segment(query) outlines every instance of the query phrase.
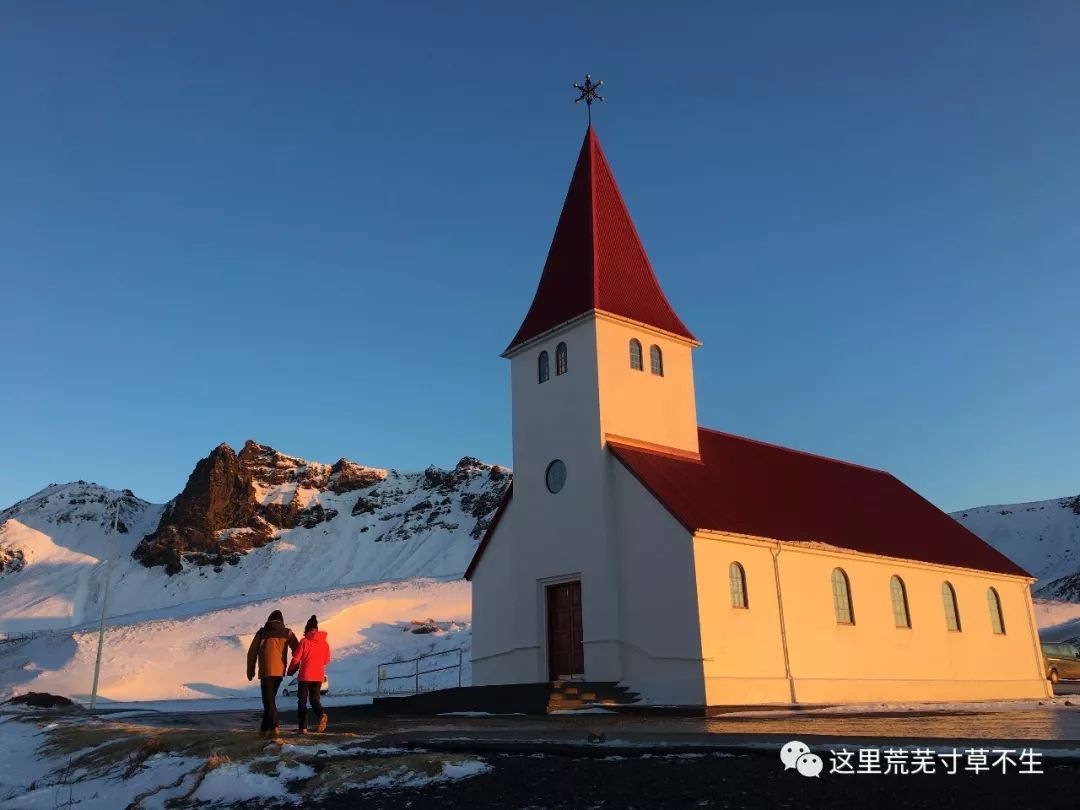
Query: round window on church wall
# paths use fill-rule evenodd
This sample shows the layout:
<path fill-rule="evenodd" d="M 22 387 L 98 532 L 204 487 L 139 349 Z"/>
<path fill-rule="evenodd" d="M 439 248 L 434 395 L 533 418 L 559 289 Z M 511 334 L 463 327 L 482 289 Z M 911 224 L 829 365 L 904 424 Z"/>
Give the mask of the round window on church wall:
<path fill-rule="evenodd" d="M 562 460 L 556 459 L 549 464 L 546 471 L 546 484 L 548 489 L 552 494 L 557 493 L 563 488 L 566 478 L 566 466 Z"/>

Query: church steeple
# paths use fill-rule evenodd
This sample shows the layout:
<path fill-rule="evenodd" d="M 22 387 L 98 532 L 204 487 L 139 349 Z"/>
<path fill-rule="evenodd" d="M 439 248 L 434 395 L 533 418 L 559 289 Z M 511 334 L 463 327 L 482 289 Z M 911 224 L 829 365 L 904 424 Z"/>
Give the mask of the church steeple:
<path fill-rule="evenodd" d="M 588 126 L 539 284 L 529 311 L 504 354 L 509 354 L 519 346 L 581 315 L 597 310 L 634 321 L 695 343 L 695 338 L 675 313 L 660 287 L 604 155 L 594 129 Z"/>

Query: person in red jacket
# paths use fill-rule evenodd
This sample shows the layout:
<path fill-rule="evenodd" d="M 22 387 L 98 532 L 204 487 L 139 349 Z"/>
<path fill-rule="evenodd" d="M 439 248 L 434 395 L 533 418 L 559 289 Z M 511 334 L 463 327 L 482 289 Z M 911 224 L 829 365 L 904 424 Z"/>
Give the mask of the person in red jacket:
<path fill-rule="evenodd" d="M 330 661 L 330 648 L 327 641 L 327 633 L 319 630 L 317 617 L 312 614 L 305 627 L 305 635 L 294 652 L 288 668 L 289 675 L 299 672 L 298 679 L 298 729 L 301 734 L 306 733 L 306 723 L 307 705 L 309 701 L 318 721 L 317 731 L 321 733 L 326 729 L 328 717 L 321 705 L 320 694 L 321 686 L 325 676 L 325 667 Z"/>

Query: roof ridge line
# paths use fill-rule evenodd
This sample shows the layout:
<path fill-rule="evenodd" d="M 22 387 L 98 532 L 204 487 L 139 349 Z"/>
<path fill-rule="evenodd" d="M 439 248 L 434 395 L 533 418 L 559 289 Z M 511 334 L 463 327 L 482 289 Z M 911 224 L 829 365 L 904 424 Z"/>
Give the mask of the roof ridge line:
<path fill-rule="evenodd" d="M 881 474 L 889 477 L 896 478 L 891 473 L 885 470 L 821 454 L 789 447 L 782 445 L 727 432 L 698 425 L 698 430 L 732 438 L 749 443 L 780 450 L 804 456 Z"/>
<path fill-rule="evenodd" d="M 589 170 L 589 213 L 591 236 L 592 290 L 592 301 L 594 310 L 599 306 L 599 277 L 597 219 L 596 186 L 596 150 L 600 147 L 595 132 L 590 122 L 587 130 Z"/>
<path fill-rule="evenodd" d="M 681 323 L 681 319 L 675 311 L 661 285 L 646 251 L 637 228 L 636 223 L 631 215 L 619 184 L 612 171 L 594 130 L 594 140 L 596 149 L 599 150 L 612 185 L 615 191 L 615 197 L 625 216 L 633 237 L 633 241 L 649 274 L 672 312 Z M 696 342 L 696 338 L 687 328 L 690 338 Z M 599 291 L 597 286 L 597 296 Z"/>

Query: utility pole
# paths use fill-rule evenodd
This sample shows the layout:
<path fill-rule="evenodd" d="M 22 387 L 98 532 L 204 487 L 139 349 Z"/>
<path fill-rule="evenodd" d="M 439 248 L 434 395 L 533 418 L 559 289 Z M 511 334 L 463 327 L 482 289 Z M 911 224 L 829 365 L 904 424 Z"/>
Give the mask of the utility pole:
<path fill-rule="evenodd" d="M 111 581 L 111 570 L 115 554 L 121 496 L 117 498 L 114 519 L 114 523 L 111 536 L 109 557 L 106 563 L 106 576 L 100 623 L 96 658 L 90 704 L 90 712 L 94 711 L 96 707 L 99 678 L 103 649 L 107 610 Z"/>

